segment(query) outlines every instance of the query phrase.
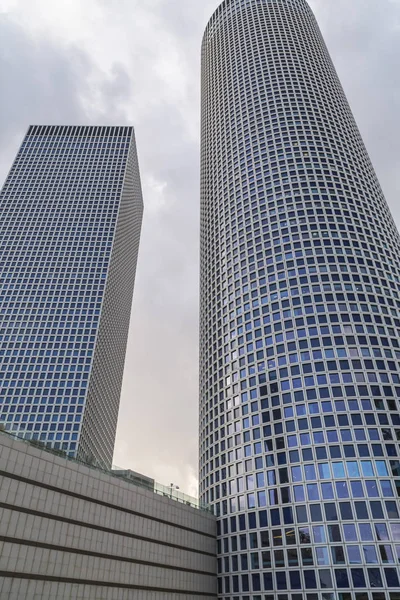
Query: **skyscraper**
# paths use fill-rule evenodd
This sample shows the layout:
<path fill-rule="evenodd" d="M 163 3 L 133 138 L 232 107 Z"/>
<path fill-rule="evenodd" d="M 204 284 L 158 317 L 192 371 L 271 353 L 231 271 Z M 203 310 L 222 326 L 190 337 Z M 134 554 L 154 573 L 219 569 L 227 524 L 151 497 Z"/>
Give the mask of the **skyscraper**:
<path fill-rule="evenodd" d="M 22 436 L 41 441 L 74 456 L 111 467 L 140 235 L 143 206 L 134 132 L 132 127 L 31 126 L 28 131 L 0 195 L 0 422 L 6 429 Z"/>
<path fill-rule="evenodd" d="M 219 518 L 219 597 L 240 600 L 399 600 L 400 522 L 399 518 L 400 362 L 400 238 L 312 11 L 305 0 L 224 0 L 206 27 L 202 51 L 201 264 L 200 403 L 200 488 L 202 500 L 213 505 Z"/>

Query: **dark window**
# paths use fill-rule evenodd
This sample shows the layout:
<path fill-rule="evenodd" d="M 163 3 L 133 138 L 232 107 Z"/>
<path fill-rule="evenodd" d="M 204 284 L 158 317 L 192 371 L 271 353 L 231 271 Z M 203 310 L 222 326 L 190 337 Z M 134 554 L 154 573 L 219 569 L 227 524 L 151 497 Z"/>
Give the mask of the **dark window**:
<path fill-rule="evenodd" d="M 354 587 L 357 588 L 364 588 L 366 587 L 366 583 L 363 569 L 351 569 L 352 578 Z"/>
<path fill-rule="evenodd" d="M 393 568 L 385 568 L 384 570 L 387 583 L 388 587 L 399 587 L 399 580 L 397 572 L 397 570 Z"/>
<path fill-rule="evenodd" d="M 369 519 L 368 511 L 367 510 L 366 503 L 362 501 L 359 502 L 355 502 L 355 506 L 358 520 L 359 519 Z"/>
<path fill-rule="evenodd" d="M 351 504 L 350 502 L 340 502 L 339 504 L 341 516 L 342 520 L 353 520 L 353 513 L 352 509 Z"/>
<path fill-rule="evenodd" d="M 289 576 L 290 574 L 290 583 L 291 589 L 295 590 L 297 589 L 298 590 L 302 589 L 301 579 L 299 571 L 290 571 Z"/>
<path fill-rule="evenodd" d="M 293 511 L 291 507 L 284 507 L 283 509 L 283 513 L 284 523 L 287 524 L 293 524 L 294 522 L 293 515 Z"/>
<path fill-rule="evenodd" d="M 252 577 L 253 591 L 260 591 L 261 589 L 261 581 L 260 574 L 252 574 Z"/>
<path fill-rule="evenodd" d="M 307 513 L 306 506 L 298 506 L 296 507 L 297 521 L 299 523 L 304 523 L 308 522 L 308 518 Z"/>
<path fill-rule="evenodd" d="M 383 587 L 382 581 L 381 574 L 380 570 L 377 568 L 370 568 L 366 571 L 368 571 L 369 580 L 370 582 L 370 586 L 373 588 L 379 587 Z"/>
<path fill-rule="evenodd" d="M 321 505 L 319 504 L 312 504 L 314 505 L 310 505 L 311 518 L 312 522 L 318 522 L 323 520 L 322 515 Z"/>
<path fill-rule="evenodd" d="M 335 575 L 337 586 L 339 589 L 348 588 L 350 587 L 349 584 L 348 574 L 346 569 L 336 569 L 335 571 Z"/>
<path fill-rule="evenodd" d="M 262 510 L 264 511 L 259 511 L 259 518 L 260 528 L 263 528 L 268 526 L 267 515 L 267 511 Z"/>
<path fill-rule="evenodd" d="M 284 572 L 277 572 L 276 575 L 277 585 L 277 589 L 280 590 L 286 590 L 287 588 L 286 577 L 286 573 Z"/>
<path fill-rule="evenodd" d="M 289 566 L 298 566 L 298 553 L 296 549 L 290 549 L 287 551 L 288 557 L 288 562 Z"/>
<path fill-rule="evenodd" d="M 317 587 L 316 575 L 314 570 L 306 570 L 304 571 L 305 585 L 306 589 L 316 589 Z"/>
<path fill-rule="evenodd" d="M 330 570 L 324 569 L 323 570 L 319 570 L 319 574 L 320 584 L 322 589 L 328 588 L 332 588 L 333 586 L 332 581 L 331 574 Z"/>
<path fill-rule="evenodd" d="M 303 566 L 312 566 L 314 565 L 313 558 L 312 549 L 310 548 L 302 548 L 301 551 L 302 560 Z"/>
<path fill-rule="evenodd" d="M 336 509 L 336 505 L 333 503 L 325 503 L 324 506 L 327 521 L 334 521 L 338 520 L 337 510 Z"/>
<path fill-rule="evenodd" d="M 385 503 L 389 518 L 399 519 L 399 515 L 396 502 L 392 501 L 386 501 Z"/>
<path fill-rule="evenodd" d="M 371 511 L 373 519 L 383 519 L 384 517 L 382 506 L 380 501 L 373 501 L 375 502 L 370 502 Z"/>
<path fill-rule="evenodd" d="M 281 524 L 280 520 L 280 516 L 279 509 L 272 509 L 270 512 L 271 525 L 276 526 Z"/>
<path fill-rule="evenodd" d="M 288 545 L 292 545 L 296 544 L 295 529 L 293 528 L 289 528 L 291 529 L 285 529 L 285 534 L 286 544 Z"/>
<path fill-rule="evenodd" d="M 272 574 L 271 572 L 267 572 L 266 574 L 265 572 L 263 576 L 264 580 L 264 586 L 265 590 L 272 590 L 274 589 L 273 582 Z"/>

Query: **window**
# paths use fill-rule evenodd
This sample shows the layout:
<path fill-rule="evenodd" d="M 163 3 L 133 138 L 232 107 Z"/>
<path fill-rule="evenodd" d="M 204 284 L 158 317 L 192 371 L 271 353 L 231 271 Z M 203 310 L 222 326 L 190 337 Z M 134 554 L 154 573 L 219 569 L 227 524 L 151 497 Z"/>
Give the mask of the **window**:
<path fill-rule="evenodd" d="M 362 559 L 359 546 L 350 545 L 352 546 L 347 546 L 347 550 L 349 562 L 351 564 L 360 564 L 362 563 Z"/>
<path fill-rule="evenodd" d="M 375 546 L 363 546 L 363 550 L 365 561 L 368 564 L 378 564 L 378 559 L 376 551 Z"/>
<path fill-rule="evenodd" d="M 327 521 L 334 521 L 338 520 L 338 517 L 336 509 L 336 505 L 333 503 L 325 503 L 324 505 L 325 513 Z"/>
<path fill-rule="evenodd" d="M 349 582 L 347 570 L 343 569 L 335 569 L 335 572 L 336 584 L 339 589 L 348 588 L 350 587 Z"/>

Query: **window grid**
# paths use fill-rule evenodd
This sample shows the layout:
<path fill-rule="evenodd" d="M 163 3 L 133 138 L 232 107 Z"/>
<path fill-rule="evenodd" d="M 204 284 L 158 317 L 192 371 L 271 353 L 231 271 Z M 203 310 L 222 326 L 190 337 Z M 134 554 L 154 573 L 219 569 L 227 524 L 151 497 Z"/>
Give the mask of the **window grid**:
<path fill-rule="evenodd" d="M 312 12 L 304 0 L 225 0 L 213 15 L 205 31 L 202 54 L 201 259 L 200 354 L 200 491 L 203 502 L 212 504 L 218 517 L 219 597 L 241 600 L 399 600 L 400 528 L 399 512 L 400 480 L 399 444 L 400 438 L 399 310 L 400 306 L 399 235 Z"/>
<path fill-rule="evenodd" d="M 125 303 L 118 303 L 111 284 L 119 231 L 125 226 L 121 219 L 127 203 L 135 214 L 128 224 L 135 247 L 125 244 L 126 253 L 119 256 L 118 270 L 122 271 L 125 262 L 129 263 L 131 275 L 127 279 L 131 298 L 140 230 L 142 202 L 140 189 L 132 190 L 132 170 L 139 179 L 133 129 L 129 127 L 39 127 L 29 128 L 0 195 L 0 422 L 13 433 L 45 443 L 72 456 L 95 460 L 103 464 L 111 464 L 119 399 L 120 382 L 117 377 L 108 390 L 98 385 L 102 375 L 97 375 L 98 339 L 104 323 L 118 313 L 122 322 L 130 311 L 129 292 Z M 122 345 L 115 357 L 115 370 L 121 371 L 124 359 L 124 332 L 120 331 Z M 95 426 L 85 426 L 93 413 L 102 413 Z M 112 416 L 100 408 L 103 396 L 111 406 Z M 87 401 L 94 387 L 98 396 L 96 404 Z M 108 333 L 108 345 L 113 345 L 113 335 Z M 99 359 L 105 369 L 105 354 Z M 111 293 L 115 303 L 106 300 Z"/>

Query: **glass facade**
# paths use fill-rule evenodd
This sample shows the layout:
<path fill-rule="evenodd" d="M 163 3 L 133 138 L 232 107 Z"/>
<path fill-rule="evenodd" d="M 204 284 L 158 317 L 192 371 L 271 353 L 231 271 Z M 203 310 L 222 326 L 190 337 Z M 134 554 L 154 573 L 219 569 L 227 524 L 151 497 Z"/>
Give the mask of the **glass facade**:
<path fill-rule="evenodd" d="M 218 517 L 219 597 L 234 600 L 400 600 L 400 460 L 400 342 L 400 238 L 315 19 L 305 0 L 225 0 L 213 15 L 204 34 L 202 53 L 201 265 L 200 368 L 200 499 L 212 505 Z"/>
<path fill-rule="evenodd" d="M 32 126 L 28 131 L 0 195 L 0 424 L 17 435 L 43 442 L 72 456 L 111 466 L 137 257 L 143 207 L 133 127 L 66 127 Z"/>

